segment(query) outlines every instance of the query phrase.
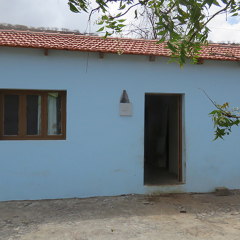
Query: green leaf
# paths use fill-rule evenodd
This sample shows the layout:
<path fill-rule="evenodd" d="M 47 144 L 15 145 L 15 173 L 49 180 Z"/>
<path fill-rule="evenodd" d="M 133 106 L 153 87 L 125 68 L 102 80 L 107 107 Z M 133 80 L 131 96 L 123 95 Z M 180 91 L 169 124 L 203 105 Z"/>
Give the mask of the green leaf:
<path fill-rule="evenodd" d="M 220 5 L 217 0 L 214 0 L 213 3 L 215 5 L 220 7 Z"/>
<path fill-rule="evenodd" d="M 135 12 L 135 18 L 134 16 L 135 19 L 138 18 L 138 13 L 136 9 Z"/>
<path fill-rule="evenodd" d="M 169 42 L 167 42 L 168 47 L 171 51 L 176 52 L 176 47 L 172 46 L 174 45 Z"/>
<path fill-rule="evenodd" d="M 212 4 L 213 4 L 214 0 L 207 0 L 204 2 L 204 6 L 206 2 L 210 8 Z"/>
<path fill-rule="evenodd" d="M 122 5 L 119 9 L 120 10 L 124 9 L 126 6 L 126 4 Z"/>
<path fill-rule="evenodd" d="M 218 110 L 214 110 L 210 113 L 208 114 L 214 114 L 218 112 Z"/>
<path fill-rule="evenodd" d="M 102 5 L 101 8 L 104 14 L 106 11 L 106 10 Z"/>
<path fill-rule="evenodd" d="M 180 0 L 179 2 L 181 5 L 188 6 L 189 4 L 187 0 Z"/>
<path fill-rule="evenodd" d="M 126 26 L 127 25 L 122 24 L 118 24 L 118 27 L 122 28 Z"/>
<path fill-rule="evenodd" d="M 80 11 L 72 4 L 74 3 L 69 2 L 69 6 L 71 11 L 75 13 L 78 13 Z"/>
<path fill-rule="evenodd" d="M 164 31 L 160 31 L 159 33 L 156 34 L 159 35 L 165 35 L 167 31 L 166 30 L 162 30 Z"/>
<path fill-rule="evenodd" d="M 168 63 L 168 64 L 173 62 L 173 61 L 177 63 L 178 63 L 177 59 L 173 57 L 171 57 Z"/>
<path fill-rule="evenodd" d="M 104 27 L 103 27 L 99 29 L 98 28 L 97 32 L 100 32 L 104 30 Z"/>
<path fill-rule="evenodd" d="M 108 37 L 106 36 L 111 36 L 111 35 L 107 30 L 103 38 L 104 40 Z"/>
<path fill-rule="evenodd" d="M 159 44 L 165 41 L 165 37 L 163 37 L 163 38 L 159 40 L 156 44 Z"/>
<path fill-rule="evenodd" d="M 220 0 L 225 4 L 229 3 L 227 1 L 227 0 Z"/>
<path fill-rule="evenodd" d="M 171 32 L 170 34 L 172 38 L 177 40 L 178 39 L 180 38 L 180 35 L 175 32 Z"/>
<path fill-rule="evenodd" d="M 233 17 L 234 16 L 238 16 L 238 13 L 235 13 L 231 16 Z"/>
<path fill-rule="evenodd" d="M 102 18 L 102 20 L 108 20 L 108 17 L 105 15 L 103 15 Z"/>
<path fill-rule="evenodd" d="M 183 64 L 187 61 L 186 60 L 185 54 L 181 53 L 180 55 L 180 59 Z"/>
<path fill-rule="evenodd" d="M 185 17 L 186 19 L 189 15 L 187 13 L 180 8 L 178 8 L 178 13 Z M 214 0 L 212 0 L 212 1 L 213 1 Z"/>
<path fill-rule="evenodd" d="M 121 23 L 127 20 L 125 19 L 120 19 L 122 20 L 118 20 L 118 22 L 122 22 Z"/>

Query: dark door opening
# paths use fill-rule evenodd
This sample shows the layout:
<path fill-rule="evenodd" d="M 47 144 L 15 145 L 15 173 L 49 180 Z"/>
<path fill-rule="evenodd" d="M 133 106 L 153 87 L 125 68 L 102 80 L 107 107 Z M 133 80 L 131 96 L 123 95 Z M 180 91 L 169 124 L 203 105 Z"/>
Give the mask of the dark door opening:
<path fill-rule="evenodd" d="M 177 184 L 182 181 L 182 109 L 182 95 L 178 94 L 155 94 L 147 93 L 145 96 L 145 127 L 144 150 L 144 185 L 154 185 Z"/>

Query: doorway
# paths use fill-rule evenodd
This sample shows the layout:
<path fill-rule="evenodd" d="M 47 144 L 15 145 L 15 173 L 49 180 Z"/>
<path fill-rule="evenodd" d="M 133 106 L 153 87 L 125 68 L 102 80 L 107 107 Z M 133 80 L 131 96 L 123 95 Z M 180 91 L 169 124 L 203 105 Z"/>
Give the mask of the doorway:
<path fill-rule="evenodd" d="M 145 126 L 144 149 L 144 185 L 174 185 L 182 182 L 182 94 L 161 94 L 145 93 Z"/>

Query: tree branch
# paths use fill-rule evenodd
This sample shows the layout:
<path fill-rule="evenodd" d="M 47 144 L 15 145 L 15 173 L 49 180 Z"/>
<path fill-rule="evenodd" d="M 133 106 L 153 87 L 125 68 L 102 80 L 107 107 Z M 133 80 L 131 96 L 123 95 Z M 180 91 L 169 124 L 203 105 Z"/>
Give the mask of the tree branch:
<path fill-rule="evenodd" d="M 218 53 L 211 53 L 209 54 L 214 56 L 218 55 L 226 57 L 230 57 L 238 59 L 240 59 L 240 57 L 237 57 L 233 55 L 222 54 Z"/>
<path fill-rule="evenodd" d="M 227 10 L 227 9 L 231 3 L 231 1 L 229 1 L 225 8 L 222 9 L 217 12 L 210 17 L 203 25 L 200 29 L 200 31 L 210 22 L 213 18 L 222 12 Z M 189 40 L 188 43 L 191 42 L 191 41 L 195 35 L 199 32 L 199 30 L 196 30 L 192 35 Z"/>
<path fill-rule="evenodd" d="M 124 13 L 119 16 L 113 17 L 115 19 L 123 16 L 132 8 L 136 6 L 141 4 L 142 3 L 137 3 L 133 5 L 128 8 Z M 145 2 L 147 2 L 146 0 Z"/>
<path fill-rule="evenodd" d="M 176 6 L 176 1 L 173 5 L 168 11 L 164 12 L 160 11 L 162 15 L 163 14 L 169 14 L 174 7 Z"/>
<path fill-rule="evenodd" d="M 213 104 L 217 109 L 223 112 L 223 116 L 224 115 L 229 118 L 234 118 L 239 119 L 240 117 L 240 116 L 238 116 L 230 114 L 227 112 L 223 110 L 219 107 L 217 106 L 215 102 L 213 102 L 213 101 L 203 89 L 199 88 L 197 88 L 203 91 L 204 93 Z"/>
<path fill-rule="evenodd" d="M 91 17 L 91 16 L 93 13 L 101 8 L 99 5 L 97 8 L 91 10 L 91 12 L 90 12 L 88 21 L 90 21 Z M 115 0 L 106 0 L 105 4 L 109 2 L 110 2 L 114 1 L 115 3 Z"/>

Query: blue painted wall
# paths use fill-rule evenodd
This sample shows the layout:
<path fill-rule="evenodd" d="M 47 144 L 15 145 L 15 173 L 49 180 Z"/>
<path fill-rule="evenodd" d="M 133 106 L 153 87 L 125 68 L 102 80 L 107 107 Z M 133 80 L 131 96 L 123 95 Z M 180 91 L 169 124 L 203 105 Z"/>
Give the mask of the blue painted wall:
<path fill-rule="evenodd" d="M 197 87 L 204 89 L 217 103 L 230 102 L 232 106 L 240 106 L 239 92 L 240 88 L 239 73 L 240 67 L 239 62 L 205 61 L 203 65 L 186 65 L 182 71 L 177 64 L 167 64 L 168 59 L 157 57 L 155 62 L 150 62 L 148 56 L 105 54 L 101 60 L 98 53 L 90 53 L 50 50 L 48 56 L 44 56 L 43 50 L 33 49 L 10 48 L 0 47 L 0 89 L 36 89 L 67 90 L 67 139 L 56 141 L 0 141 L 1 156 L 0 165 L 0 201 L 10 200 L 82 197 L 136 193 L 165 192 L 205 192 L 214 191 L 215 187 L 224 186 L 233 189 L 240 188 L 239 129 L 235 128 L 232 134 L 224 141 L 220 140 L 213 142 L 213 125 L 208 114 L 214 107 L 204 94 Z M 144 98 L 146 92 L 165 93 L 183 93 L 183 138 L 184 143 L 183 167 L 185 184 L 171 187 L 151 187 L 143 186 L 144 126 Z M 133 113 L 131 117 L 119 117 L 119 101 L 121 94 L 125 88 L 133 105 Z"/>

